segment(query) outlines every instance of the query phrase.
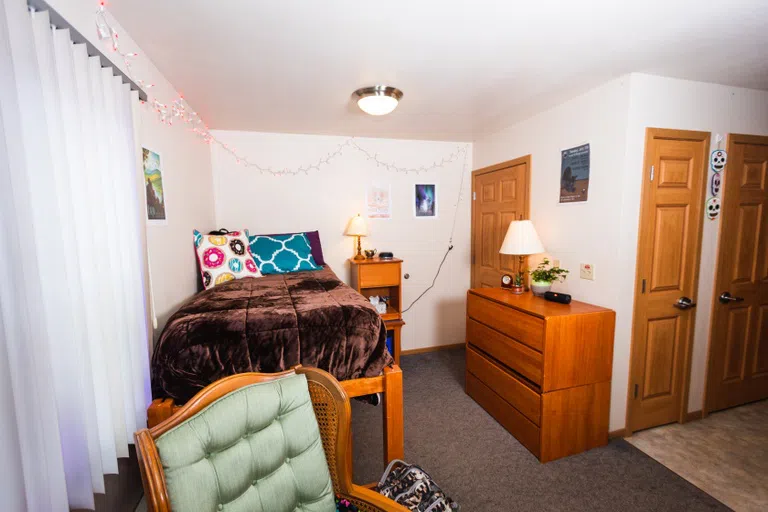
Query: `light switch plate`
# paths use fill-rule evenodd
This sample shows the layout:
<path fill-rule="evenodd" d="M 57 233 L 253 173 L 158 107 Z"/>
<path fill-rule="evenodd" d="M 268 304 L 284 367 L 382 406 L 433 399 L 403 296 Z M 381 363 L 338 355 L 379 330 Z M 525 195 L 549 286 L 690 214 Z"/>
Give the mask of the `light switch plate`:
<path fill-rule="evenodd" d="M 553 259 L 551 263 L 552 267 L 560 267 L 560 260 L 558 259 Z"/>
<path fill-rule="evenodd" d="M 588 280 L 594 280 L 594 270 L 595 272 L 594 266 L 590 264 L 586 264 L 582 263 L 580 266 L 580 278 Z"/>

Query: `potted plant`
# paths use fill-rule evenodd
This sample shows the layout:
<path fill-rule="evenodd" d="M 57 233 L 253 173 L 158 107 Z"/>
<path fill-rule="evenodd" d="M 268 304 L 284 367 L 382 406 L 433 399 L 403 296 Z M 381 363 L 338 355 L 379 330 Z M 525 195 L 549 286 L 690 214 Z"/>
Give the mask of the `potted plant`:
<path fill-rule="evenodd" d="M 524 285 L 524 273 L 522 271 L 515 273 L 512 277 L 513 281 L 510 290 L 513 293 L 518 295 L 524 293 L 525 290 Z"/>
<path fill-rule="evenodd" d="M 562 282 L 566 278 L 569 271 L 558 267 L 552 267 L 548 258 L 544 258 L 542 262 L 538 265 L 536 269 L 529 271 L 531 276 L 531 289 L 534 295 L 539 296 L 543 296 L 545 292 L 550 290 L 553 282 L 558 281 Z"/>

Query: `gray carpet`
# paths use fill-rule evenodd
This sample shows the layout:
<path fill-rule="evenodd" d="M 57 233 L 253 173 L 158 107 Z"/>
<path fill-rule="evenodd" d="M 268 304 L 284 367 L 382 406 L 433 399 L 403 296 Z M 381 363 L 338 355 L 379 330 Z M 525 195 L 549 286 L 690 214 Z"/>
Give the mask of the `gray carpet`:
<path fill-rule="evenodd" d="M 530 511 L 695 511 L 730 510 L 718 501 L 622 440 L 615 440 L 605 447 L 543 465 L 464 392 L 464 349 L 458 349 L 403 357 L 405 400 L 405 459 L 427 470 L 442 488 L 468 512 L 525 510 Z M 357 483 L 377 481 L 383 471 L 381 409 L 353 400 L 354 475 Z"/>

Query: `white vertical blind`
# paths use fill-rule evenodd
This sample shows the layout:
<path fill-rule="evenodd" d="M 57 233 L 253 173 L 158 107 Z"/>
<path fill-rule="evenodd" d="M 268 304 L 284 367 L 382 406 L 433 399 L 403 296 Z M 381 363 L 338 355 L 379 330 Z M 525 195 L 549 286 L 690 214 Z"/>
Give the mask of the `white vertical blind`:
<path fill-rule="evenodd" d="M 150 401 L 144 273 L 132 108 L 137 96 L 94 57 L 88 57 L 84 46 L 72 44 L 67 30 L 52 29 L 46 12 L 28 13 L 25 0 L 0 0 L 0 209 L 3 240 L 0 246 L 0 336 L 0 369 L 7 367 L 10 392 L 1 395 L 3 439 L 18 447 L 18 454 L 8 453 L 9 460 L 20 458 L 22 479 L 2 482 L 0 506 L 3 510 L 17 510 L 22 496 L 28 510 L 52 511 L 94 507 L 93 493 L 104 492 L 103 474 L 117 473 L 117 458 L 127 456 L 133 432 L 146 423 L 146 407 Z"/>

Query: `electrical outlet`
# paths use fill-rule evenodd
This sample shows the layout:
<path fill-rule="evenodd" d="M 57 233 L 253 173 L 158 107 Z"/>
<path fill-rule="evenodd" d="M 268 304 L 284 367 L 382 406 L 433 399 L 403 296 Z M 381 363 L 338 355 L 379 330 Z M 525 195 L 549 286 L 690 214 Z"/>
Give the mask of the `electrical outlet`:
<path fill-rule="evenodd" d="M 552 267 L 560 267 L 560 261 L 559 259 L 556 259 L 552 260 Z"/>
<path fill-rule="evenodd" d="M 594 274 L 595 270 L 593 265 L 581 263 L 580 268 L 580 278 L 588 280 L 594 280 Z"/>

